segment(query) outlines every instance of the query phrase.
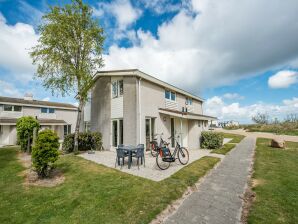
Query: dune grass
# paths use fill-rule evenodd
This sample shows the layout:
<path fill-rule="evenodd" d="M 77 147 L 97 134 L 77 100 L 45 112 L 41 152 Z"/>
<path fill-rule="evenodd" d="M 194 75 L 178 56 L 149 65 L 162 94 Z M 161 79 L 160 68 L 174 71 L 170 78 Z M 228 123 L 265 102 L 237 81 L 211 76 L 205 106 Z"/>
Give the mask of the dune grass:
<path fill-rule="evenodd" d="M 298 156 L 298 143 L 290 142 L 286 142 L 286 149 L 282 150 L 269 147 L 269 140 L 260 138 L 257 141 L 257 145 L 255 158 L 253 179 L 255 184 L 252 190 L 256 192 L 256 199 L 249 214 L 248 223 L 261 223 L 265 224 L 280 223 L 298 223 L 298 176 L 297 172 Z"/>
<path fill-rule="evenodd" d="M 170 203 L 175 200 L 181 197 L 187 187 L 195 184 L 199 178 L 205 175 L 220 159 L 212 157 L 204 157 L 185 167 L 170 177 L 162 181 L 157 182 L 124 173 L 120 171 L 103 166 L 73 155 L 61 156 L 58 161 L 57 166 L 64 174 L 66 178 L 64 183 L 58 186 L 50 188 L 32 186 L 28 187 L 23 186 L 23 178 L 20 174 L 24 169 L 17 159 L 18 150 L 15 148 L 5 148 L 0 150 L 0 223 L 132 223 L 148 223 Z"/>

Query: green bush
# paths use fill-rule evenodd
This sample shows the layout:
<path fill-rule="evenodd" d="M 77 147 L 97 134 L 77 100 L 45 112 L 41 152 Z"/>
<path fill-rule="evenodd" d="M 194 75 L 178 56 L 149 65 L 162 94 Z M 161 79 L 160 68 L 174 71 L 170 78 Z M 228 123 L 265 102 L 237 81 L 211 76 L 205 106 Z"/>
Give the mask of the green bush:
<path fill-rule="evenodd" d="M 59 138 L 56 133 L 48 129 L 40 132 L 39 132 L 34 148 L 33 146 L 32 154 L 33 166 L 36 170 L 39 176 L 44 177 L 48 176 L 49 173 L 55 162 L 57 161 L 59 153 L 58 154 L 59 142 Z"/>
<path fill-rule="evenodd" d="M 36 129 L 36 133 L 38 132 L 40 125 L 38 121 L 34 118 L 30 116 L 26 116 L 28 117 L 22 117 L 18 119 L 16 124 L 17 134 L 18 144 L 20 144 L 21 148 L 22 151 L 26 151 L 26 150 L 28 146 L 28 141 L 29 139 L 30 149 L 28 150 L 31 150 L 31 146 L 33 138 L 33 132 L 35 127 Z"/>
<path fill-rule="evenodd" d="M 223 135 L 222 133 L 206 131 L 203 131 L 201 134 L 201 147 L 207 149 L 217 149 L 222 147 L 223 143 Z"/>
<path fill-rule="evenodd" d="M 102 146 L 102 137 L 101 133 L 97 132 L 92 132 L 94 133 L 89 132 L 85 133 L 79 133 L 78 144 L 80 145 L 78 146 L 80 151 L 97 150 L 101 150 Z M 74 134 L 70 134 L 66 136 L 65 135 L 64 141 L 62 147 L 64 152 L 68 153 L 73 152 L 74 146 Z"/>

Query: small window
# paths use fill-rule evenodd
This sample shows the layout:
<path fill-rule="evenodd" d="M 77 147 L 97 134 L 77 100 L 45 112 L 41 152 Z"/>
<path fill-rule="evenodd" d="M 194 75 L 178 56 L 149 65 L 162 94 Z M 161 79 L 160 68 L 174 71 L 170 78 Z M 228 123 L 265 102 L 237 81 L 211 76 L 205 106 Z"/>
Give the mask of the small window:
<path fill-rule="evenodd" d="M 19 112 L 23 111 L 22 110 L 22 107 L 20 106 L 14 106 L 14 111 Z"/>
<path fill-rule="evenodd" d="M 13 106 L 11 105 L 4 105 L 4 111 L 13 111 Z"/>
<path fill-rule="evenodd" d="M 201 121 L 198 121 L 198 127 L 201 127 Z"/>
<path fill-rule="evenodd" d="M 117 81 L 114 81 L 112 84 L 112 97 L 115 98 L 118 96 L 118 88 Z"/>
<path fill-rule="evenodd" d="M 48 108 L 41 108 L 41 113 L 47 113 L 48 112 Z"/>
<path fill-rule="evenodd" d="M 122 96 L 123 94 L 123 80 L 121 80 L 117 83 L 119 83 L 119 95 Z"/>
<path fill-rule="evenodd" d="M 192 105 L 192 99 L 187 97 L 186 100 L 186 105 Z"/>
<path fill-rule="evenodd" d="M 55 113 L 55 109 L 53 108 L 49 108 L 48 111 L 50 113 Z"/>
<path fill-rule="evenodd" d="M 176 93 L 172 92 L 171 93 L 171 99 L 172 101 L 176 101 Z"/>
<path fill-rule="evenodd" d="M 166 90 L 165 91 L 165 97 L 166 99 L 170 99 L 171 95 L 170 97 L 171 94 L 170 91 Z"/>

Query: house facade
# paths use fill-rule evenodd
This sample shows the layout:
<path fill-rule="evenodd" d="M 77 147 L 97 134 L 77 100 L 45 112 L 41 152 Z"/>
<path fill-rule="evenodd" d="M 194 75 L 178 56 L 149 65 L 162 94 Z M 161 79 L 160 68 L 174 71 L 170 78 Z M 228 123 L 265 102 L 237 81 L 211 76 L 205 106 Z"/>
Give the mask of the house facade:
<path fill-rule="evenodd" d="M 22 99 L 18 98 L 4 97 L 0 96 L 0 145 L 15 145 L 17 141 L 16 123 L 18 118 L 25 116 L 31 116 L 37 118 L 41 126 L 41 130 L 44 129 L 50 129 L 56 132 L 61 140 L 63 139 L 65 135 L 75 131 L 75 127 L 77 115 L 77 107 L 70 104 L 34 100 L 32 95 L 28 94 Z"/>
<path fill-rule="evenodd" d="M 202 110 L 203 99 L 171 85 L 135 69 L 131 70 L 121 70 L 98 72 L 95 81 L 95 85 L 91 94 L 91 131 L 98 131 L 102 133 L 103 139 L 103 147 L 110 150 L 120 144 L 133 144 L 131 145 L 144 144 L 148 149 L 150 141 L 154 139 L 155 134 L 159 134 L 163 133 L 163 139 L 170 142 L 173 148 L 175 144 L 174 140 L 168 140 L 168 137 L 175 136 L 182 146 L 197 150 L 200 146 L 200 137 L 201 131 L 208 129 L 208 121 L 217 119 L 214 117 L 203 115 L 203 108 Z"/>

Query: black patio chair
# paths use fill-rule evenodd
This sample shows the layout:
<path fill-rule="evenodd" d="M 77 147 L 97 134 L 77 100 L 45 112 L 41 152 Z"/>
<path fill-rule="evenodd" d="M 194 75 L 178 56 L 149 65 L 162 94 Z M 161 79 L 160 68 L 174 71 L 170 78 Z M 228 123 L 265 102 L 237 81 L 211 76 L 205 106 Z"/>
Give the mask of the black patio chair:
<path fill-rule="evenodd" d="M 144 148 L 144 144 L 140 144 L 138 145 L 137 145 L 136 149 L 132 156 L 133 157 L 137 158 L 137 162 L 138 168 L 139 170 L 139 159 L 141 159 L 141 163 L 142 165 L 144 161 L 144 166 L 145 168 L 145 163 Z"/>
<path fill-rule="evenodd" d="M 119 164 L 120 164 L 122 170 L 122 166 L 124 165 L 125 156 L 126 158 L 128 155 L 124 147 L 124 145 L 118 145 L 118 147 L 116 149 L 116 154 L 115 169 L 116 167 L 117 162 Z M 122 162 L 121 164 L 121 160 L 122 158 Z"/>

